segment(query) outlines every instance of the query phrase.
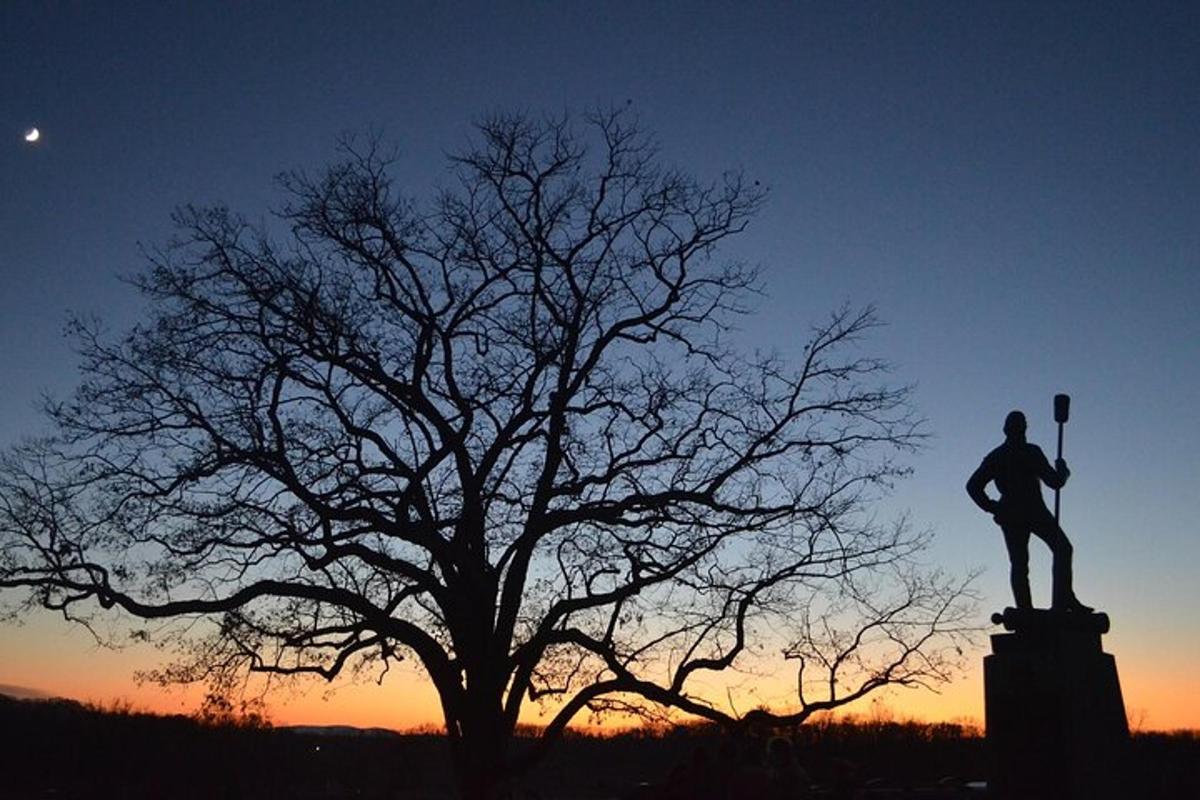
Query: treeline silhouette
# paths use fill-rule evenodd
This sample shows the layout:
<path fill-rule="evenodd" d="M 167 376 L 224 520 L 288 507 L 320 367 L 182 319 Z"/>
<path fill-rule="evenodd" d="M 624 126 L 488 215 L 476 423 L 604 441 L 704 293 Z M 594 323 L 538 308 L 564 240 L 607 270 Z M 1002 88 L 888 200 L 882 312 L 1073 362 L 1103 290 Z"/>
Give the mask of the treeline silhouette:
<path fill-rule="evenodd" d="M 105 709 L 65 700 L 21 700 L 0 696 L 0 798 L 157 798 L 218 798 L 263 800 L 267 798 L 373 798 L 448 797 L 452 793 L 443 743 L 435 735 L 336 735 L 269 727 L 259 718 L 213 721 L 202 717 L 162 716 L 119 707 Z"/>
<path fill-rule="evenodd" d="M 389 798 L 409 800 L 453 797 L 446 747 L 437 733 L 362 732 L 356 735 L 301 728 L 273 728 L 256 715 L 160 716 L 124 707 L 99 708 L 64 700 L 22 700 L 0 696 L 0 796 L 7 798 L 310 798 Z M 751 730 L 736 738 L 704 724 L 664 729 L 636 729 L 609 736 L 571 735 L 519 789 L 516 797 L 549 800 L 599 800 L 603 798 L 668 798 L 680 796 L 682 778 L 718 768 L 728 753 L 766 752 L 774 738 L 785 738 L 814 788 L 813 797 L 914 798 L 987 797 L 966 785 L 987 775 L 986 745 L 979 731 L 964 725 L 864 719 L 814 721 L 788 732 Z M 1133 741 L 1134 798 L 1200 798 L 1200 739 L 1195 732 L 1137 734 Z"/>
<path fill-rule="evenodd" d="M 529 787 L 539 797 L 624 798 L 663 800 L 694 796 L 694 787 L 725 781 L 735 786 L 747 766 L 759 765 L 769 774 L 772 745 L 778 739 L 786 740 L 800 770 L 815 788 L 813 796 L 850 797 L 862 792 L 926 789 L 926 796 L 951 797 L 965 795 L 964 784 L 985 778 L 986 764 L 983 739 L 975 729 L 957 724 L 859 720 L 854 719 L 814 721 L 786 731 L 754 728 L 733 736 L 712 725 L 698 724 L 659 729 L 632 729 L 613 736 L 575 736 L 568 740 L 528 781 Z M 574 794 L 558 792 L 560 786 L 573 786 Z"/>

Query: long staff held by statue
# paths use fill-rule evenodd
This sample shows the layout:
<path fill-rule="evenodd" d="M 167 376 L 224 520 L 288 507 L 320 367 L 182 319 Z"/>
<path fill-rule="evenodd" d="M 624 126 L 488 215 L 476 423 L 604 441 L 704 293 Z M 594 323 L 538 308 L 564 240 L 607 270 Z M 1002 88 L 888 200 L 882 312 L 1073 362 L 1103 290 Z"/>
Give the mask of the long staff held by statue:
<path fill-rule="evenodd" d="M 1070 398 L 1067 394 L 1056 394 L 1054 398 L 1054 419 L 1058 425 L 1056 465 L 1062 459 L 1064 427 L 1069 418 Z M 1059 524 L 1060 512 L 1060 488 L 1055 488 L 1054 509 L 1055 522 Z"/>

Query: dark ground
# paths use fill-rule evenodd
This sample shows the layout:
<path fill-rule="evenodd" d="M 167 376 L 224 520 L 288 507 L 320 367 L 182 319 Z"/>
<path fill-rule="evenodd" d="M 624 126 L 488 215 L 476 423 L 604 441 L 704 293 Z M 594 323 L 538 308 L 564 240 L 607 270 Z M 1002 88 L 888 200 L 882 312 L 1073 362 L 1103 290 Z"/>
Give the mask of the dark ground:
<path fill-rule="evenodd" d="M 0 695 L 0 798 L 255 798 L 390 798 L 410 800 L 453 796 L 444 744 L 437 735 L 340 735 L 246 726 L 200 724 L 196 719 L 98 710 L 67 701 L 17 700 Z M 950 787 L 987 777 L 985 741 L 959 726 L 910 723 L 844 723 L 806 726 L 789 734 L 803 765 L 821 788 L 849 780 L 869 789 L 868 798 L 987 796 L 955 793 Z M 518 797 L 552 800 L 596 800 L 634 795 L 639 784 L 661 784 L 679 767 L 687 775 L 699 761 L 718 765 L 727 754 L 764 744 L 753 738 L 732 741 L 713 731 L 693 727 L 662 734 L 632 733 L 606 738 L 570 736 L 522 787 Z M 1136 798 L 1148 800 L 1200 797 L 1200 738 L 1193 734 L 1138 734 L 1130 747 Z"/>

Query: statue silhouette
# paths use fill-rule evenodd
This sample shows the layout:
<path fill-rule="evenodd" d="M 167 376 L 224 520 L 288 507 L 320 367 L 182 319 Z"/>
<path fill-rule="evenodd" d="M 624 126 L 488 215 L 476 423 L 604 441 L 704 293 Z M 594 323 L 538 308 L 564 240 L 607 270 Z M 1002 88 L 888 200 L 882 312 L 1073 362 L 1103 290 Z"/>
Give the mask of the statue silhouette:
<path fill-rule="evenodd" d="M 1052 606 L 1054 610 L 1091 612 L 1075 597 L 1072 586 L 1072 545 L 1042 499 L 1041 482 L 1056 490 L 1065 484 L 1070 474 L 1065 461 L 1059 457 L 1052 468 L 1041 448 L 1026 441 L 1026 418 L 1021 411 L 1013 411 L 1007 415 L 1004 425 L 1005 442 L 990 452 L 971 476 L 966 485 L 968 494 L 981 509 L 990 514 L 1002 529 L 1011 564 L 1010 579 L 1016 607 L 1021 611 L 1033 608 L 1029 580 L 1029 537 L 1035 534 L 1049 546 L 1053 557 L 1052 573 L 1053 577 Z M 986 486 L 993 481 L 1001 494 L 998 501 L 987 495 Z"/>

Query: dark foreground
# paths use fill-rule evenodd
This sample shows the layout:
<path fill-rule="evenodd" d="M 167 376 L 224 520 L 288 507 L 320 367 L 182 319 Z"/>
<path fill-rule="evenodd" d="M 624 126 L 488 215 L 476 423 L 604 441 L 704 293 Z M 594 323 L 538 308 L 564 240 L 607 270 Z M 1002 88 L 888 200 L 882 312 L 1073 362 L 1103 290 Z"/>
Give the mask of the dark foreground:
<path fill-rule="evenodd" d="M 341 734 L 239 725 L 211 725 L 190 718 L 95 710 L 68 701 L 27 701 L 0 696 L 0 798 L 254 798 L 390 798 L 397 800 L 453 797 L 444 745 L 437 735 Z M 985 741 L 959 726 L 906 723 L 843 723 L 805 726 L 788 737 L 819 797 L 932 798 L 987 797 L 967 784 L 987 776 Z M 631 733 L 607 738 L 569 737 L 519 790 L 516 797 L 549 800 L 599 800 L 603 798 L 659 798 L 688 796 L 687 783 L 698 775 L 726 775 L 746 758 L 765 752 L 770 743 L 753 737 L 734 740 L 704 729 L 684 729 L 661 735 Z M 1194 734 L 1143 734 L 1134 737 L 1132 759 L 1134 797 L 1149 800 L 1200 797 L 1200 739 Z"/>

